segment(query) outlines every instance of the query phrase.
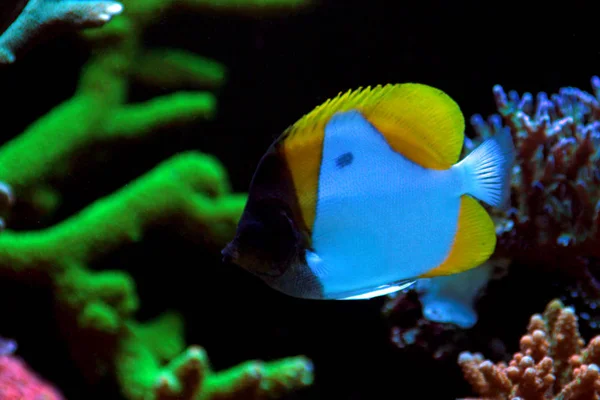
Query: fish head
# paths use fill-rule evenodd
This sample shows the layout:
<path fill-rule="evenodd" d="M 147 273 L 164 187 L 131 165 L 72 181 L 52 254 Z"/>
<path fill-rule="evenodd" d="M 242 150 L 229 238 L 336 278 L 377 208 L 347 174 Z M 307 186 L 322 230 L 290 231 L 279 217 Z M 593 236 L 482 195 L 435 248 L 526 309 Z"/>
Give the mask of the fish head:
<path fill-rule="evenodd" d="M 223 262 L 236 264 L 261 279 L 273 288 L 290 296 L 302 298 L 321 298 L 321 290 L 306 261 L 306 253 L 310 238 L 300 222 L 301 217 L 294 203 L 295 192 L 291 180 L 287 175 L 285 164 L 275 146 L 273 145 L 258 165 L 249 189 L 248 200 L 233 239 L 222 251 Z"/>
<path fill-rule="evenodd" d="M 284 205 L 277 201 L 263 201 L 255 202 L 250 200 L 240 220 L 234 239 L 223 249 L 222 253 L 224 262 L 235 264 L 261 277 L 267 277 L 276 278 L 282 276 L 298 255 L 297 239 L 293 222 L 289 217 Z"/>

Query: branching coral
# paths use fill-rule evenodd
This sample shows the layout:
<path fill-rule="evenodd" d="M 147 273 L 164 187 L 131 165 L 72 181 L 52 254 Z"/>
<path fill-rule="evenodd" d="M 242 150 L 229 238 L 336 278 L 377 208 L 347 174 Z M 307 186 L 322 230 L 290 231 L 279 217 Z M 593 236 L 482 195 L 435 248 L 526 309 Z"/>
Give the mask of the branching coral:
<path fill-rule="evenodd" d="M 15 10 L 20 12 L 16 18 L 0 36 L 0 64 L 9 64 L 14 62 L 18 55 L 34 42 L 42 38 L 47 38 L 50 32 L 69 29 L 77 29 L 89 27 L 98 27 L 105 24 L 122 11 L 122 4 L 115 1 L 79 0 L 9 0 L 8 4 L 12 6 Z M 24 9 L 19 9 L 24 3 Z"/>
<path fill-rule="evenodd" d="M 562 278 L 568 277 L 576 284 L 567 291 L 574 291 L 595 309 L 598 304 L 595 300 L 600 294 L 600 284 L 594 276 L 593 270 L 597 268 L 600 233 L 600 155 L 598 146 L 600 134 L 600 78 L 595 77 L 591 79 L 593 93 L 570 87 L 560 89 L 558 94 L 538 93 L 535 99 L 529 92 L 521 96 L 512 90 L 508 94 L 497 84 L 493 89 L 498 112 L 485 120 L 481 115 L 474 115 L 470 121 L 476 135 L 465 142 L 464 153 L 468 153 L 488 137 L 504 129 L 510 129 L 517 149 L 517 157 L 512 176 L 512 206 L 508 211 L 490 210 L 496 222 L 498 239 L 496 251 L 490 262 L 494 264 L 494 276 L 506 276 L 509 265 L 527 264 L 527 268 L 541 266 L 545 275 L 552 271 Z M 424 321 L 418 323 L 420 328 L 415 332 L 413 327 L 398 327 L 400 333 L 411 332 L 415 343 L 428 332 L 441 332 L 449 329 L 456 336 L 456 328 L 464 319 L 456 319 L 456 307 L 442 314 L 426 312 L 432 299 L 440 296 L 424 289 L 421 295 Z M 486 282 L 474 280 L 472 274 L 464 273 L 449 279 L 430 280 L 437 293 L 460 293 L 460 304 L 468 304 L 460 288 L 476 285 L 485 290 Z M 405 296 L 399 295 L 386 306 L 388 314 L 394 309 L 401 309 Z M 593 315 L 584 314 L 594 325 L 598 322 Z M 471 302 L 477 291 L 471 291 Z M 563 278 L 560 282 L 564 288 L 566 282 Z"/>
<path fill-rule="evenodd" d="M 512 208 L 507 212 L 493 211 L 498 229 L 498 243 L 495 257 L 507 257 L 517 265 L 526 264 L 530 267 L 542 266 L 545 273 L 555 269 L 557 276 L 567 277 L 570 281 L 560 280 L 569 293 L 575 292 L 590 304 L 590 310 L 596 306 L 594 301 L 600 294 L 600 283 L 595 276 L 600 245 L 600 193 L 598 189 L 600 182 L 600 78 L 591 78 L 592 94 L 573 87 L 561 88 L 558 93 L 550 96 L 543 92 L 537 94 L 535 101 L 529 92 L 519 96 L 514 90 L 507 93 L 498 85 L 493 88 L 498 113 L 485 120 L 479 115 L 473 115 L 471 122 L 477 136 L 474 141 L 466 146 L 467 152 L 475 145 L 500 129 L 509 128 L 513 134 L 518 152 L 517 163 L 514 169 L 512 185 Z M 570 303 L 574 300 L 568 296 L 562 297 Z M 598 324 L 591 315 L 591 324 Z"/>
<path fill-rule="evenodd" d="M 522 97 L 513 91 L 506 94 L 499 84 L 493 88 L 499 115 L 492 115 L 486 123 L 480 115 L 474 115 L 470 121 L 479 139 L 484 139 L 505 125 L 511 128 L 518 152 L 517 164 L 514 170 L 512 209 L 506 214 L 498 215 L 499 239 L 497 254 L 506 255 L 512 259 L 556 263 L 567 257 L 598 257 L 599 253 L 598 241 L 600 237 L 600 192 L 597 187 L 600 182 L 600 164 L 598 142 L 600 135 L 600 78 L 595 77 L 591 79 L 594 95 L 573 87 L 562 88 L 558 94 L 550 96 L 539 92 L 534 103 L 532 95 L 525 93 Z"/>
<path fill-rule="evenodd" d="M 232 235 L 245 202 L 245 195 L 231 193 L 225 169 L 215 157 L 197 152 L 186 152 L 174 156 L 113 194 L 97 201 L 78 213 L 54 225 L 34 231 L 6 230 L 0 236 L 0 278 L 35 283 L 52 287 L 60 330 L 69 338 L 72 358 L 90 380 L 110 375 L 116 379 L 124 396 L 129 399 L 256 399 L 281 395 L 312 383 L 312 363 L 302 356 L 267 363 L 252 361 L 223 372 L 212 372 L 202 347 L 186 347 L 183 338 L 183 321 L 179 315 L 170 312 L 148 323 L 139 323 L 134 319 L 139 302 L 131 275 L 118 271 L 94 271 L 93 261 L 128 244 L 141 241 L 150 228 L 169 227 L 220 245 Z M 0 148 L 0 179 L 7 184 L 0 201 L 0 206 L 11 204 L 14 192 L 16 204 L 9 221 L 18 221 L 22 210 L 27 209 L 41 218 L 52 214 L 61 202 L 60 183 L 82 164 L 82 154 L 91 149 L 144 138 L 163 128 L 171 128 L 212 116 L 216 103 L 212 93 L 184 91 L 134 104 L 128 103 L 128 87 L 132 79 L 175 89 L 186 87 L 216 87 L 224 82 L 225 70 L 220 64 L 180 50 L 148 50 L 143 47 L 141 37 L 143 30 L 171 8 L 234 10 L 247 12 L 290 9 L 307 3 L 281 0 L 257 2 L 163 1 L 123 2 L 127 11 L 105 27 L 83 32 L 95 50 L 82 72 L 75 95 L 29 126 L 26 131 Z M 162 67 L 169 67 L 169 74 L 157 74 Z"/>
<path fill-rule="evenodd" d="M 508 364 L 501 362 L 494 364 L 490 361 L 484 360 L 480 354 L 462 353 L 458 360 L 466 379 L 480 396 L 487 399 L 509 399 L 520 398 L 524 400 L 537 400 L 548 399 L 573 400 L 598 399 L 600 391 L 600 336 L 594 337 L 586 346 L 578 331 L 577 318 L 573 309 L 566 307 L 558 300 L 553 300 L 548 305 L 543 315 L 536 314 L 531 317 L 527 332 L 520 341 L 520 352 L 516 353 Z"/>
<path fill-rule="evenodd" d="M 17 202 L 29 207 L 39 215 L 48 216 L 60 202 L 60 192 L 56 190 L 56 184 L 72 171 L 90 163 L 89 157 L 82 160 L 82 154 L 89 156 L 85 151 L 94 145 L 94 152 L 100 147 L 109 148 L 117 142 L 132 141 L 165 129 L 213 117 L 217 102 L 210 92 L 182 90 L 172 94 L 154 98 L 144 103 L 128 104 L 128 88 L 133 81 L 168 89 L 197 88 L 218 88 L 225 82 L 226 68 L 219 63 L 183 50 L 167 48 L 145 48 L 142 38 L 144 31 L 171 9 L 204 10 L 208 7 L 225 12 L 230 11 L 261 15 L 269 11 L 298 8 L 309 3 L 290 0 L 213 2 L 209 1 L 172 1 L 156 0 L 142 2 L 124 1 L 127 12 L 102 28 L 84 31 L 84 36 L 92 45 L 94 53 L 82 71 L 75 95 L 27 128 L 25 133 L 3 147 L 0 153 L 0 177 L 11 185 L 18 194 Z M 36 149 L 45 149 L 45 157 L 39 157 Z"/>

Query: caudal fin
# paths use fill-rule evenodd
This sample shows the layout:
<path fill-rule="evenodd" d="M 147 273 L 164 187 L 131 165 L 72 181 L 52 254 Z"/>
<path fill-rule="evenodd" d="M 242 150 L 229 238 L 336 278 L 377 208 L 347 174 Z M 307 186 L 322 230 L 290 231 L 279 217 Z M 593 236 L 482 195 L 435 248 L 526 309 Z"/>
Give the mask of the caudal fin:
<path fill-rule="evenodd" d="M 505 127 L 495 135 L 487 139 L 454 167 L 460 169 L 464 178 L 463 182 L 464 192 L 494 207 L 503 208 L 509 205 L 510 195 L 510 183 L 512 167 L 515 160 L 515 149 L 509 128 Z"/>

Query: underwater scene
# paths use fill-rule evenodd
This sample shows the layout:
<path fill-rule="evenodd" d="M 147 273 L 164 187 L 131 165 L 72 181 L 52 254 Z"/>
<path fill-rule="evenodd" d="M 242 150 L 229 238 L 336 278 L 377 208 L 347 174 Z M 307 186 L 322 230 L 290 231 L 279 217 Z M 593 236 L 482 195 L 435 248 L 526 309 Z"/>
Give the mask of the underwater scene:
<path fill-rule="evenodd" d="M 0 400 L 92 400 L 375 399 L 600 400 L 600 35 L 590 2 L 520 2 L 301 0 L 5 0 L 0 3 L 0 85 L 2 92 L 0 166 Z"/>

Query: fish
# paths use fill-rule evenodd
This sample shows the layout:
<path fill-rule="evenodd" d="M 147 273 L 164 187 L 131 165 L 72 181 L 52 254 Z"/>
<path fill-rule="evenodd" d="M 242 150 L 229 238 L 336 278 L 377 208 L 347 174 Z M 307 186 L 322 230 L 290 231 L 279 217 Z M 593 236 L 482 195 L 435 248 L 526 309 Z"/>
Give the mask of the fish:
<path fill-rule="evenodd" d="M 222 251 L 223 262 L 237 265 L 248 271 L 279 292 L 302 299 L 339 300 L 369 299 L 411 287 L 418 279 L 452 275 L 478 267 L 490 258 L 496 247 L 495 225 L 488 211 L 480 202 L 503 210 L 510 206 L 510 179 L 515 157 L 515 149 L 510 130 L 503 129 L 487 139 L 460 160 L 465 137 L 465 120 L 459 105 L 442 90 L 420 83 L 401 83 L 363 87 L 342 93 L 318 106 L 289 127 L 273 142 L 259 162 L 251 181 L 247 201 L 233 238 Z"/>

